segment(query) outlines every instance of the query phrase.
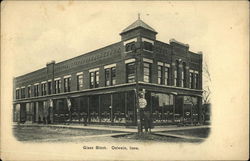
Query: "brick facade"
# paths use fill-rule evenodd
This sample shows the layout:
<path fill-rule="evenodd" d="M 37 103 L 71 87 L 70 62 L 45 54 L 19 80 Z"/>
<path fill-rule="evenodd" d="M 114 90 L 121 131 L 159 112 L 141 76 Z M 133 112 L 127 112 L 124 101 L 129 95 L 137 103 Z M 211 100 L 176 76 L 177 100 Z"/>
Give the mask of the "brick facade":
<path fill-rule="evenodd" d="M 151 92 L 174 93 L 178 95 L 183 95 L 198 96 L 198 101 L 201 105 L 202 85 L 202 54 L 190 52 L 188 45 L 172 40 L 171 40 L 169 44 L 156 40 L 157 32 L 143 26 L 141 20 L 137 20 L 137 26 L 127 31 L 123 31 L 121 34 L 121 41 L 117 43 L 102 48 L 59 63 L 53 62 L 47 63 L 46 67 L 32 72 L 19 77 L 14 78 L 14 101 L 13 99 L 14 106 L 21 103 L 21 109 L 24 103 L 35 103 L 31 106 L 36 106 L 41 110 L 40 106 L 42 106 L 41 101 L 47 101 L 50 99 L 56 100 L 68 98 L 87 97 L 102 93 L 112 93 L 126 91 L 130 91 L 135 89 L 135 84 L 127 84 L 127 79 L 126 60 L 135 59 L 135 54 L 139 55 L 137 68 L 138 74 L 139 88 Z M 116 85 L 105 87 L 105 71 L 103 67 L 111 64 L 116 64 L 116 75 L 115 73 Z M 158 83 L 158 67 L 159 63 L 169 68 L 169 85 Z M 99 67 L 99 87 L 97 88 L 90 89 L 90 70 L 94 69 Z M 150 61 L 150 82 L 144 82 L 144 67 L 143 63 L 146 59 Z M 70 75 L 71 75 L 70 92 L 64 93 L 64 77 Z M 125 52 L 126 44 L 132 39 L 136 39 L 135 46 L 138 48 L 129 52 Z M 83 89 L 77 91 L 77 73 L 83 72 Z M 19 99 L 16 98 L 16 88 L 25 87 L 25 98 Z M 61 82 L 61 92 L 56 94 L 55 93 L 55 79 L 60 78 Z M 41 82 L 44 82 L 45 80 L 47 84 L 47 93 L 45 96 L 41 96 Z M 145 50 L 145 41 L 151 42 L 153 47 L 153 51 Z M 34 84 L 39 83 L 39 96 L 34 97 Z M 48 81 L 51 81 L 52 85 L 52 94 L 48 95 Z M 27 98 L 29 85 L 31 88 L 31 97 Z M 176 81 L 177 86 L 175 86 L 175 77 L 179 78 Z M 162 79 L 164 80 L 167 76 L 163 74 Z M 191 86 L 196 88 L 189 88 L 191 87 L 190 83 L 194 84 Z M 75 103 L 80 106 L 81 102 Z M 54 102 L 55 105 L 62 103 Z M 192 74 L 193 78 L 189 78 Z"/>

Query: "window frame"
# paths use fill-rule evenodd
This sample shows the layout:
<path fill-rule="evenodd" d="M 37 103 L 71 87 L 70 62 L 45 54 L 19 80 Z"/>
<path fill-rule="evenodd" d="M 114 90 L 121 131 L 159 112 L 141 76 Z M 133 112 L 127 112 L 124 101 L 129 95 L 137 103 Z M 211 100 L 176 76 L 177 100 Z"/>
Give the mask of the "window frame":
<path fill-rule="evenodd" d="M 158 65 L 157 68 L 157 80 L 158 84 L 164 84 L 163 78 L 164 70 L 163 72 L 164 68 L 163 65 Z"/>
<path fill-rule="evenodd" d="M 151 68 L 152 64 L 148 62 L 145 62 L 144 60 L 143 65 L 143 81 L 147 83 L 151 83 L 152 81 L 152 77 L 151 79 L 152 75 Z M 146 74 L 145 70 L 146 68 L 148 71 L 148 72 L 146 75 L 145 72 Z M 146 76 L 148 79 L 149 80 L 145 80 Z M 147 65 L 149 66 L 144 66 Z"/>
<path fill-rule="evenodd" d="M 68 78 L 64 78 L 64 92 L 70 92 L 71 90 L 71 77 L 66 77 Z"/>
<path fill-rule="evenodd" d="M 84 85 L 83 80 L 83 74 L 78 74 L 77 77 L 77 91 L 84 89 L 83 88 L 83 83 Z"/>
<path fill-rule="evenodd" d="M 131 83 L 135 82 L 136 78 L 136 73 L 135 69 L 136 71 L 135 64 L 137 62 L 129 62 L 131 63 L 126 63 L 126 81 L 127 83 Z"/>

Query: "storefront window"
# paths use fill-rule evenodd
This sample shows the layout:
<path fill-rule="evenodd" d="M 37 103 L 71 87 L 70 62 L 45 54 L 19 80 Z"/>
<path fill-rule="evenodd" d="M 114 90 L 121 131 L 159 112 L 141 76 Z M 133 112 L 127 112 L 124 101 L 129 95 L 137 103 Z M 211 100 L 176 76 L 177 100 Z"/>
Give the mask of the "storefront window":
<path fill-rule="evenodd" d="M 111 107 L 112 109 L 111 104 L 111 94 L 107 94 L 103 95 L 100 95 L 100 102 L 101 100 L 100 105 L 101 105 L 100 110 L 101 122 L 103 122 L 106 123 L 104 122 L 110 123 L 112 118 L 111 117 L 111 111 L 112 113 Z"/>
<path fill-rule="evenodd" d="M 169 94 L 159 93 L 151 93 L 152 101 L 152 113 L 153 119 L 155 123 L 163 123 L 172 122 L 173 118 L 173 95 Z"/>
<path fill-rule="evenodd" d="M 188 123 L 186 122 L 198 121 L 198 99 L 197 97 L 189 96 L 183 96 L 184 101 L 183 106 L 183 108 L 184 122 Z"/>
<path fill-rule="evenodd" d="M 113 122 L 116 123 L 125 123 L 125 104 L 124 93 L 114 93 L 113 96 L 113 104 L 112 108 L 113 116 Z"/>
<path fill-rule="evenodd" d="M 93 95 L 95 96 L 90 96 L 89 99 L 89 108 L 90 122 L 97 122 L 101 121 L 98 119 L 100 118 L 99 115 L 99 95 Z"/>
<path fill-rule="evenodd" d="M 126 124 L 131 125 L 136 123 L 135 108 L 135 92 L 133 91 L 129 91 L 128 93 L 127 91 L 126 110 Z"/>

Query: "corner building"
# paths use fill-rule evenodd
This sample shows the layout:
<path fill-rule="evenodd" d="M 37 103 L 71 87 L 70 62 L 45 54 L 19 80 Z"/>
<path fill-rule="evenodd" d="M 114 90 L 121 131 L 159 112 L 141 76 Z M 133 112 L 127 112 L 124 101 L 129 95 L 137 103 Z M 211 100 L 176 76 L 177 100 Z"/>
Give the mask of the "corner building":
<path fill-rule="evenodd" d="M 120 33 L 121 41 L 113 44 L 59 63 L 53 62 L 47 63 L 46 67 L 18 77 L 14 78 L 13 120 L 14 122 L 54 123 L 62 123 L 69 122 L 73 123 L 102 124 L 133 126 L 137 124 L 136 85 L 140 91 L 143 91 L 147 104 L 144 110 L 150 111 L 152 120 L 154 125 L 163 125 L 178 124 L 182 123 L 189 124 L 197 123 L 201 121 L 202 90 L 202 54 L 189 51 L 189 46 L 171 39 L 169 44 L 156 40 L 157 32 L 151 27 L 145 23 L 140 18 Z"/>

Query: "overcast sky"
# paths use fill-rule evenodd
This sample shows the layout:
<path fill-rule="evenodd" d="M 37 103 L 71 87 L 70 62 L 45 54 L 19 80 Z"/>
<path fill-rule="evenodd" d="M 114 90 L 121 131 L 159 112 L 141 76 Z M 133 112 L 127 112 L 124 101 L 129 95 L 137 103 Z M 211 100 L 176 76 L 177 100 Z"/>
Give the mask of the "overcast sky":
<path fill-rule="evenodd" d="M 223 46 L 219 45 L 223 41 L 227 41 L 233 46 L 237 32 L 229 32 L 236 31 L 242 27 L 240 18 L 233 18 L 237 15 L 242 16 L 241 7 L 234 7 L 236 3 L 190 2 L 183 1 L 179 2 L 82 2 L 65 1 L 63 2 L 50 1 L 40 2 L 30 1 L 18 2 L 14 1 L 3 5 L 2 8 L 2 29 L 4 44 L 6 43 L 5 52 L 13 56 L 9 63 L 13 64 L 13 76 L 18 76 L 46 66 L 46 63 L 52 60 L 59 62 L 111 44 L 121 40 L 119 33 L 125 28 L 136 20 L 139 12 L 141 15 L 141 19 L 156 30 L 158 32 L 157 39 L 168 43 L 170 39 L 174 38 L 178 41 L 189 44 L 190 50 L 195 52 L 202 51 L 207 62 L 209 62 L 209 56 L 221 55 L 220 50 Z"/>

